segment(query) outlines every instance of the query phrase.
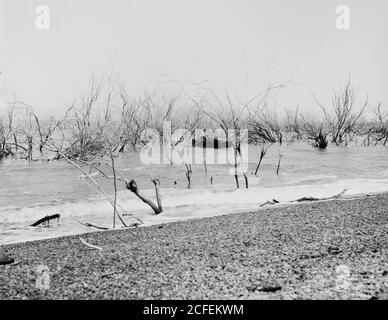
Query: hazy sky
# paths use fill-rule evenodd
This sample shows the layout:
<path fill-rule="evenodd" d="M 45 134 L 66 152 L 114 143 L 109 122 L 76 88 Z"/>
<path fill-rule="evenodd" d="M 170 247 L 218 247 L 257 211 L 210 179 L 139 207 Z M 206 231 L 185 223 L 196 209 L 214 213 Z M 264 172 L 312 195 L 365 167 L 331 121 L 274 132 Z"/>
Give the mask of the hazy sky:
<path fill-rule="evenodd" d="M 388 111 L 388 94 L 386 89 L 388 65 L 388 4 L 386 0 L 264 0 L 61 0 L 2 0 L 0 65 L 2 85 L 11 93 L 45 113 L 57 113 L 88 85 L 88 81 L 93 72 L 98 74 L 107 69 L 114 62 L 115 70 L 134 93 L 145 87 L 152 87 L 165 80 L 160 73 L 182 82 L 199 82 L 207 80 L 207 85 L 219 89 L 226 87 L 242 95 L 246 95 L 246 76 L 249 69 L 249 90 L 251 94 L 262 89 L 266 82 L 280 70 L 278 80 L 287 79 L 293 72 L 293 80 L 300 83 L 282 92 L 277 100 L 280 105 L 294 107 L 298 102 L 303 110 L 315 108 L 309 91 L 313 91 L 325 102 L 329 100 L 333 90 L 346 80 L 349 72 L 361 94 L 369 93 L 371 103 L 383 102 L 384 108 Z M 341 4 L 349 5 L 351 17 L 350 30 L 337 30 L 335 8 Z M 36 30 L 36 7 L 43 4 L 50 8 L 50 30 Z"/>

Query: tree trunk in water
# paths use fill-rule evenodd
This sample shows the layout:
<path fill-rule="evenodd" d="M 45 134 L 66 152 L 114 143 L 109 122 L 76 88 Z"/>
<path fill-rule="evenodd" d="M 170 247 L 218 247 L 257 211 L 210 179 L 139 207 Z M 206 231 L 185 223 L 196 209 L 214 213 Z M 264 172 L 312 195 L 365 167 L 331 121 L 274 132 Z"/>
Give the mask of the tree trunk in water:
<path fill-rule="evenodd" d="M 246 189 L 250 188 L 249 187 L 248 178 L 246 173 L 244 171 L 244 177 Z"/>
<path fill-rule="evenodd" d="M 280 154 L 279 153 L 279 158 L 277 168 L 277 175 L 279 175 L 280 166 L 281 162 L 282 155 Z"/>
<path fill-rule="evenodd" d="M 28 147 L 28 151 L 27 149 L 28 155 L 27 153 L 28 161 L 31 162 L 32 160 L 32 156 L 33 146 L 33 142 L 32 137 L 28 137 L 27 139 Z"/>
<path fill-rule="evenodd" d="M 261 164 L 262 160 L 264 156 L 262 152 L 261 155 L 255 171 L 255 175 L 257 176 L 258 171 Z"/>
<path fill-rule="evenodd" d="M 205 139 L 203 149 L 203 162 L 205 173 L 206 176 L 207 174 L 207 167 L 206 156 L 206 152 L 208 152 L 207 148 L 206 147 L 206 137 Z"/>
<path fill-rule="evenodd" d="M 18 150 L 18 146 L 16 133 L 13 133 L 13 135 L 15 146 L 15 152 L 19 151 Z"/>
<path fill-rule="evenodd" d="M 186 176 L 188 181 L 188 185 L 187 188 L 190 189 L 191 187 L 191 178 L 192 172 L 191 165 L 189 164 L 185 164 L 186 166 Z"/>
<path fill-rule="evenodd" d="M 266 154 L 268 149 L 270 146 L 266 148 L 265 148 L 264 144 L 263 146 L 260 154 L 260 158 L 255 171 L 255 176 L 257 176 L 257 174 L 263 159 Z"/>
<path fill-rule="evenodd" d="M 117 205 L 117 181 L 116 177 L 115 164 L 112 152 L 110 152 L 112 168 L 113 176 L 114 194 L 113 205 L 114 209 L 113 216 L 113 228 L 115 228 L 116 221 Z"/>
<path fill-rule="evenodd" d="M 153 179 L 152 182 L 154 183 L 156 196 L 158 207 L 160 212 L 163 212 L 162 204 L 161 200 L 160 191 L 160 183 L 159 179 Z"/>
<path fill-rule="evenodd" d="M 235 175 L 234 175 L 236 183 L 236 186 L 238 190 L 239 188 L 238 172 L 237 170 L 237 151 L 235 147 L 234 149 L 234 171 Z"/>

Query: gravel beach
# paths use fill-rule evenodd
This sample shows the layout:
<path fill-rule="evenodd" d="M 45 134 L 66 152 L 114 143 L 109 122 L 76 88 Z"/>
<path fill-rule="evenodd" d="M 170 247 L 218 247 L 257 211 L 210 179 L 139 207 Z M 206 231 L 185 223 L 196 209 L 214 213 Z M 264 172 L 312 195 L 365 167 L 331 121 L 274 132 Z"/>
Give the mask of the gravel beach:
<path fill-rule="evenodd" d="M 81 236 L 87 242 L 104 250 L 94 250 L 81 242 L 79 236 L 75 236 L 3 246 L 0 251 L 16 259 L 13 264 L 0 266 L 0 299 L 7 299 L 388 299 L 388 194 L 380 194 L 353 200 L 340 200 L 310 203 L 260 210 L 255 212 L 241 213 L 134 229 L 88 233 Z M 37 269 L 43 265 L 48 267 L 50 279 L 47 289 L 36 287 Z"/>

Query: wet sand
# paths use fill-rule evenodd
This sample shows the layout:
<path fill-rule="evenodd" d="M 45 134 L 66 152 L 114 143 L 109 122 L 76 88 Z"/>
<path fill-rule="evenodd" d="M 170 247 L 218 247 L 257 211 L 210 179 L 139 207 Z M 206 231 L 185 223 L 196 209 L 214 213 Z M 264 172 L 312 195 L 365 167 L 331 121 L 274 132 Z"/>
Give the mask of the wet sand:
<path fill-rule="evenodd" d="M 81 236 L 85 241 L 104 250 L 95 250 L 82 243 L 79 236 L 74 236 L 9 245 L 0 248 L 0 252 L 5 252 L 15 259 L 14 264 L 0 266 L 0 299 L 7 299 L 388 299 L 388 193 L 354 200 L 336 200 L 303 204 L 173 223 L 133 229 L 89 233 Z M 49 268 L 50 281 L 46 289 L 37 287 L 37 268 L 43 265 Z"/>

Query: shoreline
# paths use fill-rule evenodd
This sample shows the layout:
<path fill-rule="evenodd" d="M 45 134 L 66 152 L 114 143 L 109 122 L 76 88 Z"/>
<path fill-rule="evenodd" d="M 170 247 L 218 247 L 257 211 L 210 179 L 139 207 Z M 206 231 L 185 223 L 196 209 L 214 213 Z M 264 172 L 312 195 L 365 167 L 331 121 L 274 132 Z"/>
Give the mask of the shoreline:
<path fill-rule="evenodd" d="M 198 218 L 130 229 L 96 231 L 78 235 L 4 245 L 0 248 L 15 259 L 15 264 L 0 266 L 0 298 L 7 299 L 244 299 L 388 299 L 388 192 L 354 199 L 331 200 L 263 208 L 259 210 L 204 218 Z M 50 288 L 46 290 L 36 288 L 36 267 L 46 265 L 50 271 Z M 80 236 L 88 243 L 103 248 L 95 251 L 81 242 Z M 273 292 L 264 292 L 264 288 L 280 288 Z M 341 271 L 345 267 L 345 279 Z"/>
<path fill-rule="evenodd" d="M 310 203 L 318 203 L 332 201 L 348 201 L 371 197 L 381 195 L 388 195 L 388 191 L 386 192 L 369 192 L 346 195 L 346 193 L 342 197 L 337 199 L 333 198 L 329 199 L 324 199 L 316 201 L 295 202 L 287 201 L 272 205 L 266 205 L 262 207 L 259 206 L 255 209 L 242 209 L 214 215 L 195 217 L 197 216 L 180 218 L 169 218 L 165 220 L 157 220 L 150 223 L 139 225 L 135 227 L 123 227 L 114 229 L 109 227 L 107 230 L 100 230 L 96 228 L 83 226 L 86 230 L 83 232 L 78 232 L 71 234 L 44 236 L 40 239 L 24 240 L 4 243 L 0 243 L 0 249 L 5 246 L 14 245 L 20 243 L 26 243 L 49 240 L 66 237 L 72 237 L 81 236 L 85 234 L 115 231 L 120 231 L 139 228 L 146 228 L 148 227 L 173 223 L 195 220 L 200 220 L 215 217 L 221 217 L 229 215 L 248 213 L 255 211 L 260 211 L 264 210 L 297 206 Z M 150 212 L 149 216 L 154 217 L 163 217 L 163 215 L 155 215 Z M 68 220 L 71 219 L 78 220 L 71 217 L 60 218 Z M 37 231 L 43 227 L 37 227 Z M 30 223 L 35 222 L 35 220 L 31 220 Z M 76 217 L 82 220 L 82 215 L 81 217 Z"/>

